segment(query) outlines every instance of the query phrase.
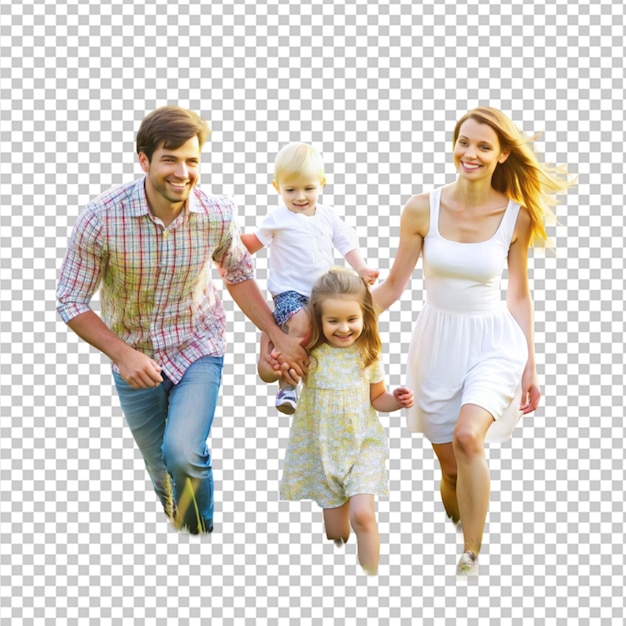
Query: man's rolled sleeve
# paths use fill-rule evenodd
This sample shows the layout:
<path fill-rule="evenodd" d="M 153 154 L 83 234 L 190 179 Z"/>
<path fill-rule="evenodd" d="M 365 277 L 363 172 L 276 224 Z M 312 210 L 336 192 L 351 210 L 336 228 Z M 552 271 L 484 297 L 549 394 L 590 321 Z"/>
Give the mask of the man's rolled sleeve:
<path fill-rule="evenodd" d="M 57 310 L 62 320 L 67 323 L 77 316 L 90 310 L 89 303 L 99 284 L 105 260 L 105 247 L 102 238 L 102 225 L 95 212 L 87 209 L 79 217 L 74 227 L 61 268 L 57 289 Z"/>
<path fill-rule="evenodd" d="M 241 240 L 236 217 L 236 205 L 231 201 L 224 213 L 223 235 L 221 243 L 214 253 L 213 258 L 224 281 L 230 284 L 235 284 L 254 278 L 254 261 Z"/>

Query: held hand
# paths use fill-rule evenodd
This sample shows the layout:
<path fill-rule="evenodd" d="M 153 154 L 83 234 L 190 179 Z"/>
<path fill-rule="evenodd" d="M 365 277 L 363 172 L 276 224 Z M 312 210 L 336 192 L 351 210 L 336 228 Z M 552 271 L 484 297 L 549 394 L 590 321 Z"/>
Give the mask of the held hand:
<path fill-rule="evenodd" d="M 158 386 L 163 380 L 161 374 L 161 367 L 153 360 L 144 354 L 134 349 L 130 349 L 128 356 L 117 364 L 120 370 L 120 374 L 125 381 L 134 388 L 148 388 Z"/>
<path fill-rule="evenodd" d="M 268 355 L 267 360 L 271 363 L 274 370 L 279 374 L 281 379 L 291 385 L 296 386 L 299 384 L 301 378 L 288 362 L 284 361 L 281 354 L 278 351 L 274 350 Z"/>
<path fill-rule="evenodd" d="M 268 364 L 272 367 L 273 370 L 280 372 L 281 366 L 279 359 L 280 355 L 276 350 L 272 350 L 272 352 L 264 356 L 264 358 Z"/>
<path fill-rule="evenodd" d="M 365 267 L 358 272 L 360 276 L 365 282 L 366 284 L 370 285 L 374 285 L 379 275 L 379 271 L 371 269 Z"/>
<path fill-rule="evenodd" d="M 280 364 L 280 368 L 282 372 L 287 372 L 288 376 L 293 371 L 299 379 L 306 371 L 309 364 L 309 356 L 307 352 L 298 342 L 299 341 L 280 331 L 273 339 L 274 349 L 271 354 Z M 282 367 L 286 364 L 290 364 L 288 368 Z M 290 381 L 286 378 L 287 382 Z"/>
<path fill-rule="evenodd" d="M 405 387 L 398 387 L 393 391 L 393 395 L 396 400 L 405 408 L 409 408 L 413 406 L 414 396 L 413 391 Z"/>
<path fill-rule="evenodd" d="M 538 383 L 538 379 L 534 367 L 532 370 L 524 372 L 522 379 L 522 396 L 519 409 L 524 415 L 534 411 L 538 407 L 541 396 L 541 391 Z"/>

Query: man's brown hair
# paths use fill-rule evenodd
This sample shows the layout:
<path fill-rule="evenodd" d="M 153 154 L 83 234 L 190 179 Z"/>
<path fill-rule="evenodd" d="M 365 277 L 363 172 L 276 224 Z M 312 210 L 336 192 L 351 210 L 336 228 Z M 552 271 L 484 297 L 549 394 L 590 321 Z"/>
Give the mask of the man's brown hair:
<path fill-rule="evenodd" d="M 154 151 L 161 147 L 174 150 L 180 147 L 194 136 L 198 136 L 200 151 L 211 132 L 208 123 L 192 111 L 176 106 L 165 106 L 153 111 L 144 118 L 137 134 L 137 154 L 144 152 L 150 161 Z"/>

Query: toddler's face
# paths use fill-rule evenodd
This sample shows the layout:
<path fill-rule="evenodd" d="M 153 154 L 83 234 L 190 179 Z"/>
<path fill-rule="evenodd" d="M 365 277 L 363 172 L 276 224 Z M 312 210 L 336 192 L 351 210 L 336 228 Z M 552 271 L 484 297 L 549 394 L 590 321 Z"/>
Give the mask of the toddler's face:
<path fill-rule="evenodd" d="M 363 314 L 359 300 L 354 297 L 347 296 L 335 298 L 329 298 L 323 301 L 321 307 L 321 313 L 322 331 L 328 343 L 333 347 L 346 348 L 354 344 L 363 331 Z"/>
<path fill-rule="evenodd" d="M 286 206 L 291 212 L 311 216 L 315 215 L 317 200 L 323 189 L 323 185 L 319 178 L 307 176 L 303 176 L 281 180 L 279 184 L 274 180 L 273 185 L 280 195 Z"/>

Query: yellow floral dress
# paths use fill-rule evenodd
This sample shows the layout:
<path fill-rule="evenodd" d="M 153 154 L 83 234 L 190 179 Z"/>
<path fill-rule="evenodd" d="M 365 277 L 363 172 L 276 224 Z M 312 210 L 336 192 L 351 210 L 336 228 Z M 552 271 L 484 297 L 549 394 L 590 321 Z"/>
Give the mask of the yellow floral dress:
<path fill-rule="evenodd" d="M 386 462 L 388 451 L 386 434 L 370 399 L 370 384 L 382 381 L 385 373 L 379 360 L 367 368 L 363 367 L 361 354 L 357 347 L 337 348 L 324 344 L 312 352 L 311 369 L 302 390 L 292 424 L 280 488 L 280 498 L 286 500 L 312 499 L 323 508 L 334 508 L 340 506 L 353 496 L 360 494 L 386 495 L 388 491 Z"/>

